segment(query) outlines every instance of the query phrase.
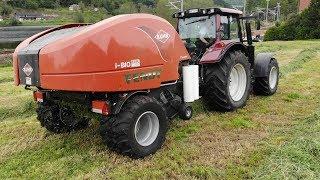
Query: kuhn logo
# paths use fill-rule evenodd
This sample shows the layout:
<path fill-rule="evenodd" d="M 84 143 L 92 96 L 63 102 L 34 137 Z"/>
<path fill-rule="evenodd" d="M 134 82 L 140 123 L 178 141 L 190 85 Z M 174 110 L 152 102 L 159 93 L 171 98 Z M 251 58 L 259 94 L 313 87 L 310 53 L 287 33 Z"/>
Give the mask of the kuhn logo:
<path fill-rule="evenodd" d="M 169 38 L 170 38 L 170 34 L 162 30 L 160 30 L 155 37 L 155 39 L 156 39 L 161 42 L 164 43 L 166 43 Z"/>
<path fill-rule="evenodd" d="M 22 70 L 23 70 L 24 73 L 28 76 L 30 76 L 33 71 L 33 68 L 27 63 L 26 63 Z"/>

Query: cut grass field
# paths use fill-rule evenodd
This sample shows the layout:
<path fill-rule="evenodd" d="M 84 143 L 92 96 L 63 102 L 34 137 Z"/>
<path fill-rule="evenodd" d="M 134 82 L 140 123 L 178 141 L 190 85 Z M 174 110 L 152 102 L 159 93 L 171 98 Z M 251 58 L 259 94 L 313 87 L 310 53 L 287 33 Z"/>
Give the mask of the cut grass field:
<path fill-rule="evenodd" d="M 12 67 L 0 67 L 0 179 L 14 178 L 39 179 L 83 178 L 98 179 L 138 179 L 172 178 L 177 179 L 312 179 L 320 179 L 320 54 L 320 40 L 315 41 L 269 42 L 257 44 L 257 52 L 274 52 L 280 64 L 281 76 L 278 93 L 271 97 L 251 96 L 247 106 L 234 112 L 225 113 L 209 112 L 198 102 L 194 106 L 197 115 L 190 121 L 176 120 L 172 122 L 164 147 L 154 155 L 141 160 L 133 160 L 110 151 L 104 146 L 97 131 L 99 124 L 97 120 L 93 121 L 88 129 L 68 134 L 52 134 L 41 128 L 35 114 L 35 105 L 32 100 L 32 93 L 21 88 L 13 86 L 11 75 Z"/>

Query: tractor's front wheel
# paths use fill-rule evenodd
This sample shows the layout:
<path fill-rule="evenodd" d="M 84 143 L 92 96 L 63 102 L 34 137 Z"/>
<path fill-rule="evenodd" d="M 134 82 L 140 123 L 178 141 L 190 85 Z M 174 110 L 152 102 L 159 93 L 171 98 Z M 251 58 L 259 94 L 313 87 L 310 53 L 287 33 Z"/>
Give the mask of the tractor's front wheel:
<path fill-rule="evenodd" d="M 166 115 L 165 111 L 159 102 L 155 99 L 151 97 L 147 96 L 136 96 L 127 102 L 122 109 L 119 114 L 107 119 L 100 129 L 100 133 L 105 144 L 111 149 L 121 154 L 127 155 L 133 158 L 142 158 L 151 154 L 155 153 L 163 145 L 168 126 L 168 119 Z"/>
<path fill-rule="evenodd" d="M 247 100 L 249 96 L 251 87 L 251 75 L 250 64 L 248 61 L 248 59 L 244 53 L 240 51 L 231 52 L 218 63 L 212 65 L 208 65 L 206 69 L 204 80 L 205 80 L 204 87 L 204 92 L 203 99 L 206 104 L 212 109 L 223 111 L 231 111 L 241 107 L 245 106 Z"/>
<path fill-rule="evenodd" d="M 256 77 L 253 86 L 253 90 L 255 94 L 260 95 L 268 96 L 272 95 L 277 91 L 279 79 L 279 68 L 278 63 L 276 59 L 271 59 L 270 62 L 267 67 L 265 67 L 267 71 L 267 76 L 263 77 Z"/>
<path fill-rule="evenodd" d="M 42 127 L 44 127 L 49 131 L 55 133 L 63 133 L 68 132 L 75 131 L 86 128 L 87 127 L 89 123 L 89 119 L 85 117 L 81 117 L 76 115 L 72 109 L 70 107 L 66 106 L 59 105 L 55 103 L 40 103 L 38 104 L 37 113 L 37 118 L 40 122 Z"/>

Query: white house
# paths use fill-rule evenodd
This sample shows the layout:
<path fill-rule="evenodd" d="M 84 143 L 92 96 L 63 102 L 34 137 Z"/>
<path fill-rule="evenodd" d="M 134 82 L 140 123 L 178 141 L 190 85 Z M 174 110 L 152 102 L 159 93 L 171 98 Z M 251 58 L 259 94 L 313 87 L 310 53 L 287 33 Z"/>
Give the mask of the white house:
<path fill-rule="evenodd" d="M 80 9 L 80 6 L 77 4 L 73 4 L 69 6 L 69 10 L 71 11 L 75 11 Z"/>

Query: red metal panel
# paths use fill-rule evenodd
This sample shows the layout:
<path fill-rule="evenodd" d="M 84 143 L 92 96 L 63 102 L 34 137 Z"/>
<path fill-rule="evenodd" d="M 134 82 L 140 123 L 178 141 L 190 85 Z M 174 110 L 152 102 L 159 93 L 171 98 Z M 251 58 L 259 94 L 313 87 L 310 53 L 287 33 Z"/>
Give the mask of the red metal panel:
<path fill-rule="evenodd" d="M 133 14 L 131 15 L 122 15 L 113 17 L 92 25 L 77 33 L 70 36 L 47 45 L 40 50 L 39 57 L 40 77 L 41 87 L 47 89 L 74 91 L 106 92 L 127 91 L 142 89 L 158 88 L 164 82 L 177 80 L 179 78 L 178 69 L 180 61 L 191 59 L 184 45 L 176 31 L 166 20 L 156 16 L 145 14 Z M 134 68 L 130 63 L 136 62 Z"/>
<path fill-rule="evenodd" d="M 300 0 L 299 3 L 299 11 L 302 11 L 310 6 L 311 0 Z"/>
<path fill-rule="evenodd" d="M 230 40 L 223 40 L 221 41 L 217 41 L 214 45 L 210 47 L 206 53 L 204 55 L 200 61 L 200 64 L 215 63 L 220 61 L 223 57 L 225 52 L 231 47 L 235 44 L 234 41 Z"/>

